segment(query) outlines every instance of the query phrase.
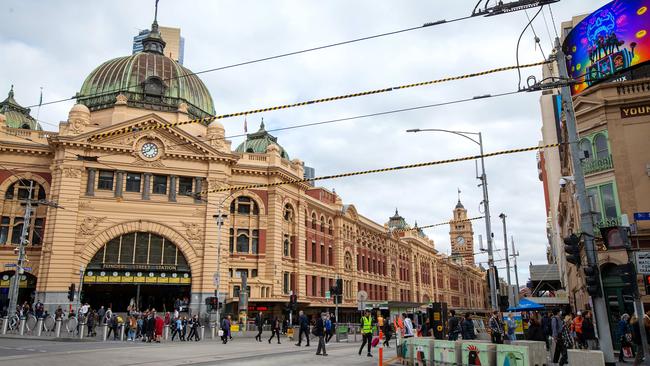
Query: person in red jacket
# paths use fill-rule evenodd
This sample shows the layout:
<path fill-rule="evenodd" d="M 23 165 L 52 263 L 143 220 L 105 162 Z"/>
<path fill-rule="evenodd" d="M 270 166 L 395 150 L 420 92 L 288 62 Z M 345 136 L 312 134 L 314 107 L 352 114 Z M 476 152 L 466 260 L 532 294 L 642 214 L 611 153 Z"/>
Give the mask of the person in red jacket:
<path fill-rule="evenodd" d="M 578 347 L 581 348 L 586 348 L 586 344 L 583 332 L 583 321 L 584 319 L 581 312 L 579 311 L 578 311 L 576 316 L 573 321 L 573 330 L 575 333 L 576 342 Z"/>
<path fill-rule="evenodd" d="M 164 320 L 159 316 L 157 316 L 155 310 L 153 315 L 155 319 L 155 342 L 160 343 L 161 338 L 163 330 L 164 322 Z"/>

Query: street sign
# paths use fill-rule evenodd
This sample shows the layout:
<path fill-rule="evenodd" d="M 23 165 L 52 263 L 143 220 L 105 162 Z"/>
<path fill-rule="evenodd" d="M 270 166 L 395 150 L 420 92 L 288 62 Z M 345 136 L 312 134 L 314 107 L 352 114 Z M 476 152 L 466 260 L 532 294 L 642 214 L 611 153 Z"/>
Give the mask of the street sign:
<path fill-rule="evenodd" d="M 227 295 L 223 292 L 219 292 L 217 296 L 219 302 L 221 303 L 225 302 L 226 296 Z"/>
<path fill-rule="evenodd" d="M 365 310 L 366 305 L 365 302 L 358 302 L 358 310 L 361 311 Z"/>
<path fill-rule="evenodd" d="M 330 291 L 326 291 L 325 293 L 325 297 L 326 299 L 330 299 L 331 298 L 331 294 Z"/>
<path fill-rule="evenodd" d="M 637 221 L 650 221 L 650 212 L 636 212 L 638 213 L 634 213 L 634 219 Z"/>
<path fill-rule="evenodd" d="M 648 251 L 643 251 L 639 252 L 636 252 L 636 261 L 637 271 L 639 274 L 650 275 L 650 252 Z"/>
<path fill-rule="evenodd" d="M 218 273 L 216 271 L 213 275 L 213 282 L 216 288 L 217 287 L 218 289 L 220 282 L 220 277 Z"/>
<path fill-rule="evenodd" d="M 9 264 L 4 264 L 4 267 L 11 268 L 13 268 L 17 266 L 15 263 L 7 263 Z"/>
<path fill-rule="evenodd" d="M 28 271 L 32 271 L 32 267 L 23 267 L 23 270 Z"/>

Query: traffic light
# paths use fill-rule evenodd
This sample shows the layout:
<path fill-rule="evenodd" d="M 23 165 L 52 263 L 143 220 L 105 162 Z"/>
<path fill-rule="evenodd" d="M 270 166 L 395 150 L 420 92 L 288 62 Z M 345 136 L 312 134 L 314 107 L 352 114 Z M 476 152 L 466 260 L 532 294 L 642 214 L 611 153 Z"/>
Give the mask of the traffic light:
<path fill-rule="evenodd" d="M 614 226 L 608 227 L 599 228 L 604 242 L 605 247 L 608 249 L 626 249 L 631 247 L 629 235 L 629 228 L 621 226 Z"/>
<path fill-rule="evenodd" d="M 343 281 L 340 277 L 339 279 L 336 279 L 336 285 L 337 291 L 336 295 L 342 295 L 343 291 Z"/>
<path fill-rule="evenodd" d="M 566 261 L 573 264 L 577 266 L 581 266 L 580 243 L 580 237 L 572 233 L 571 235 L 563 239 L 565 245 Z"/>
<path fill-rule="evenodd" d="M 297 310 L 297 296 L 296 294 L 292 294 L 291 293 L 289 302 L 288 307 L 291 311 L 293 311 Z"/>
<path fill-rule="evenodd" d="M 650 294 L 650 275 L 646 275 L 644 276 L 645 282 L 644 280 L 645 284 L 646 295 Z"/>
<path fill-rule="evenodd" d="M 70 302 L 73 302 L 75 297 L 75 284 L 73 283 L 69 286 L 68 291 L 68 295 L 67 297 Z"/>
<path fill-rule="evenodd" d="M 601 297 L 599 274 L 598 265 L 591 265 L 584 268 L 583 270 L 585 274 L 586 287 L 587 291 L 591 297 Z"/>
<path fill-rule="evenodd" d="M 620 277 L 623 283 L 622 288 L 624 293 L 629 294 L 637 294 L 637 281 L 636 270 L 633 263 L 628 263 L 620 266 L 619 265 Z"/>

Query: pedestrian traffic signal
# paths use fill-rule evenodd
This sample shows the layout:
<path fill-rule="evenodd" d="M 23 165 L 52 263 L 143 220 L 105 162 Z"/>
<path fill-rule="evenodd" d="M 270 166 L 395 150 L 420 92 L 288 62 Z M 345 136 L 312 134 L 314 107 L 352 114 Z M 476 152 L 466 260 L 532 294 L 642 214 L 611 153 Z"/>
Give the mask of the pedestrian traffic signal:
<path fill-rule="evenodd" d="M 586 287 L 588 294 L 592 297 L 601 297 L 601 290 L 600 283 L 598 265 L 591 265 L 584 268 L 583 270 L 585 274 Z"/>
<path fill-rule="evenodd" d="M 626 249 L 631 247 L 631 244 L 629 236 L 629 228 L 621 226 L 614 226 L 608 227 L 599 228 L 604 242 L 605 247 L 608 249 Z"/>
<path fill-rule="evenodd" d="M 633 263 L 628 263 L 620 266 L 619 265 L 620 277 L 623 283 L 622 286 L 623 293 L 630 294 L 637 294 L 637 279 L 636 270 Z"/>
<path fill-rule="evenodd" d="M 68 291 L 68 295 L 67 297 L 70 302 L 73 302 L 75 297 L 75 284 L 73 283 L 69 286 Z"/>
<path fill-rule="evenodd" d="M 565 245 L 566 261 L 573 264 L 577 266 L 581 266 L 580 243 L 580 237 L 572 233 L 571 235 L 563 239 Z"/>
<path fill-rule="evenodd" d="M 336 279 L 336 285 L 337 291 L 336 295 L 342 295 L 343 291 L 343 281 L 340 277 L 339 279 Z"/>

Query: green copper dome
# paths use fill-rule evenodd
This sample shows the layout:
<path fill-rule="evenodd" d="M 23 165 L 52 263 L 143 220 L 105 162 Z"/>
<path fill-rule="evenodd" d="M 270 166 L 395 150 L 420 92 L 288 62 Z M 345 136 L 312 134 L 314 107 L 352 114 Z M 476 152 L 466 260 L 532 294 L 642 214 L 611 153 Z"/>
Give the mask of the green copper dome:
<path fill-rule="evenodd" d="M 30 114 L 30 109 L 21 106 L 14 100 L 14 94 L 13 85 L 12 85 L 7 97 L 4 101 L 0 102 L 0 114 L 4 115 L 6 119 L 5 124 L 9 127 L 36 130 L 40 130 L 42 129 L 36 120 Z"/>
<path fill-rule="evenodd" d="M 246 141 L 240 144 L 235 150 L 236 152 L 259 153 L 266 153 L 266 150 L 269 145 L 273 144 L 277 145 L 280 149 L 280 156 L 285 159 L 289 160 L 289 156 L 285 149 L 277 143 L 277 138 L 268 133 L 265 129 L 264 123 L 262 119 L 260 128 L 257 132 L 247 135 Z"/>
<path fill-rule="evenodd" d="M 143 40 L 144 51 L 128 56 L 116 58 L 105 62 L 94 70 L 85 80 L 77 97 L 78 102 L 85 105 L 92 111 L 113 107 L 119 94 L 125 95 L 129 106 L 157 111 L 175 112 L 181 103 L 186 103 L 188 112 L 192 118 L 201 118 L 215 114 L 212 98 L 208 90 L 200 78 L 171 58 L 164 56 L 164 43 L 160 35 L 155 21 L 149 36 Z"/>
<path fill-rule="evenodd" d="M 389 218 L 388 227 L 391 229 L 405 229 L 409 228 L 408 225 L 403 217 L 399 215 L 397 208 L 395 211 L 395 215 Z"/>

